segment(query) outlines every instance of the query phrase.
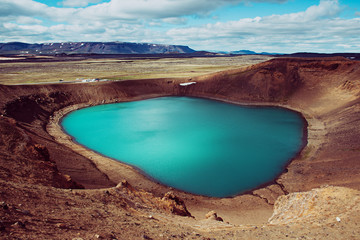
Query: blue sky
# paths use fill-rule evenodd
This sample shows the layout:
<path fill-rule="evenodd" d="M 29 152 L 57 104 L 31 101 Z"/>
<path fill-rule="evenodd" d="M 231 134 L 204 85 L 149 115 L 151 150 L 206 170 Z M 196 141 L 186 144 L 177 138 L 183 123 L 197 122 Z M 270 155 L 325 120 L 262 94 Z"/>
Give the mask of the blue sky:
<path fill-rule="evenodd" d="M 181 0 L 47 0 L 0 0 L 0 42 L 19 41 L 33 43 L 50 42 L 89 41 L 110 41 L 141 42 L 186 45 L 196 50 L 220 50 L 227 51 L 247 49 L 259 52 L 263 51 L 284 53 L 299 52 L 360 52 L 360 1 L 324 0 Z"/>

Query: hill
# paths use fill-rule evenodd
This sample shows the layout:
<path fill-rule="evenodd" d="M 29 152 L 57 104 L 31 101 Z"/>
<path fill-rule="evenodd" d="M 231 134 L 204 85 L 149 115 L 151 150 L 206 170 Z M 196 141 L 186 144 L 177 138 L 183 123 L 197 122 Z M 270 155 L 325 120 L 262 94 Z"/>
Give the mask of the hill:
<path fill-rule="evenodd" d="M 257 52 L 250 50 L 236 50 L 234 51 L 216 51 L 214 52 L 222 54 L 239 55 L 281 55 L 280 53 L 276 53 L 262 52 Z"/>
<path fill-rule="evenodd" d="M 280 57 L 290 57 L 309 58 L 315 58 L 333 57 L 344 57 L 353 60 L 360 60 L 360 53 L 321 53 L 303 52 L 299 52 L 297 53 L 278 55 Z"/>
<path fill-rule="evenodd" d="M 11 42 L 7 43 L 0 43 L 0 54 L 43 54 L 47 55 L 66 54 L 157 54 L 180 53 L 191 53 L 196 51 L 186 46 L 143 43 L 115 42 L 72 42 L 50 43 L 31 44 L 19 42 Z"/>

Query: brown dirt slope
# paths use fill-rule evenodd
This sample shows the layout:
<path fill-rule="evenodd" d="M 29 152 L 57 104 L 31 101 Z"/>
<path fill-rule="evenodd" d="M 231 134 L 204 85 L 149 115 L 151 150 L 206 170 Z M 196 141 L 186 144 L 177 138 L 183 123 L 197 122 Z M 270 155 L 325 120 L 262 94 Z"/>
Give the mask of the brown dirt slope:
<path fill-rule="evenodd" d="M 360 142 L 359 113 L 360 108 L 359 104 L 360 76 L 359 62 L 338 58 L 333 59 L 278 59 L 252 66 L 245 70 L 236 70 L 198 78 L 199 83 L 184 90 L 184 95 L 190 95 L 229 100 L 236 102 L 278 103 L 285 106 L 302 112 L 309 122 L 309 143 L 301 157 L 292 162 L 288 168 L 288 172 L 282 175 L 279 180 L 283 183 L 288 192 L 308 190 L 323 184 L 333 184 L 352 187 L 359 189 L 360 183 L 360 174 L 359 151 Z"/>
<path fill-rule="evenodd" d="M 245 68 L 212 74 L 191 79 L 156 79 L 98 83 L 13 86 L 0 85 L 0 129 L 1 133 L 0 176 L 1 191 L 0 236 L 6 239 L 32 239 L 36 238 L 67 239 L 165 239 L 172 238 L 205 239 L 209 238 L 224 239 L 284 239 L 288 237 L 300 238 L 355 239 L 360 235 L 358 229 L 360 179 L 359 118 L 360 63 L 342 58 L 318 59 L 277 59 Z M 80 106 L 141 99 L 171 95 L 204 97 L 239 103 L 283 106 L 302 112 L 308 123 L 308 143 L 300 155 L 289 164 L 283 174 L 271 184 L 244 195 L 226 199 L 207 198 L 184 193 L 175 190 L 162 198 L 169 188 L 152 182 L 131 169 L 105 158 L 89 158 L 73 145 L 62 144 L 47 132 L 47 125 L 55 113 L 62 115 L 60 109 L 73 106 Z M 214 209 L 225 222 L 204 219 L 205 213 Z M 354 189 L 328 187 L 297 195 L 293 192 L 310 190 L 325 184 L 349 187 Z M 177 216 L 168 213 L 187 215 L 187 210 L 177 196 L 181 196 L 194 218 Z M 194 85 L 178 86 L 181 82 L 196 81 Z M 265 220 L 271 216 L 274 202 L 276 209 L 269 223 Z M 122 178 L 129 180 L 130 184 L 125 182 L 116 187 Z M 89 190 L 64 190 L 68 188 L 82 188 Z M 65 142 L 71 142 L 63 136 Z M 297 210 L 291 206 L 300 206 Z M 325 220 L 324 216 L 331 216 Z"/>

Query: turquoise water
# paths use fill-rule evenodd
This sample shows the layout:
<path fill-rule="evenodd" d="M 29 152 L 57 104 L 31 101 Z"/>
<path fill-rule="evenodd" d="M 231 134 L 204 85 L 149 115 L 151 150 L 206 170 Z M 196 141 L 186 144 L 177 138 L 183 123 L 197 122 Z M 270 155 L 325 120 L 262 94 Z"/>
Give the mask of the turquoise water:
<path fill-rule="evenodd" d="M 62 124 L 66 132 L 75 138 L 77 142 L 102 154 L 137 167 L 147 175 L 161 183 L 184 191 L 207 196 L 222 197 L 232 196 L 255 188 L 262 184 L 271 181 L 282 172 L 287 162 L 297 154 L 302 146 L 303 129 L 304 123 L 299 114 L 282 108 L 266 107 L 245 107 L 206 99 L 183 97 L 163 97 L 160 98 L 131 102 L 102 105 L 81 109 L 68 114 L 63 120 Z"/>

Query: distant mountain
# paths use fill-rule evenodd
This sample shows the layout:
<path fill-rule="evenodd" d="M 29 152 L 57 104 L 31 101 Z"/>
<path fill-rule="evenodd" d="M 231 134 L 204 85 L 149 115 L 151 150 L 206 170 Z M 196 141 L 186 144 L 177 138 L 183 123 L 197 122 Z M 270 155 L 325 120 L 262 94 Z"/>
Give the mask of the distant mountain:
<path fill-rule="evenodd" d="M 239 50 L 237 51 L 232 51 L 228 52 L 231 54 L 242 55 L 250 55 L 257 54 L 256 52 L 249 50 Z"/>
<path fill-rule="evenodd" d="M 278 55 L 281 57 L 306 57 L 310 58 L 315 57 L 344 57 L 353 60 L 360 60 L 360 53 L 322 53 L 304 52 L 299 52 L 297 53 L 288 54 Z"/>
<path fill-rule="evenodd" d="M 73 42 L 51 43 L 31 44 L 19 42 L 11 42 L 7 43 L 0 43 L 0 54 L 47 54 L 45 55 L 66 54 L 157 54 L 192 53 L 196 51 L 186 46 L 143 43 L 114 42 Z"/>
<path fill-rule="evenodd" d="M 254 51 L 248 50 L 239 50 L 235 51 L 219 51 L 218 53 L 226 54 L 239 55 L 277 55 L 280 53 L 272 53 L 264 52 L 258 53 Z"/>

